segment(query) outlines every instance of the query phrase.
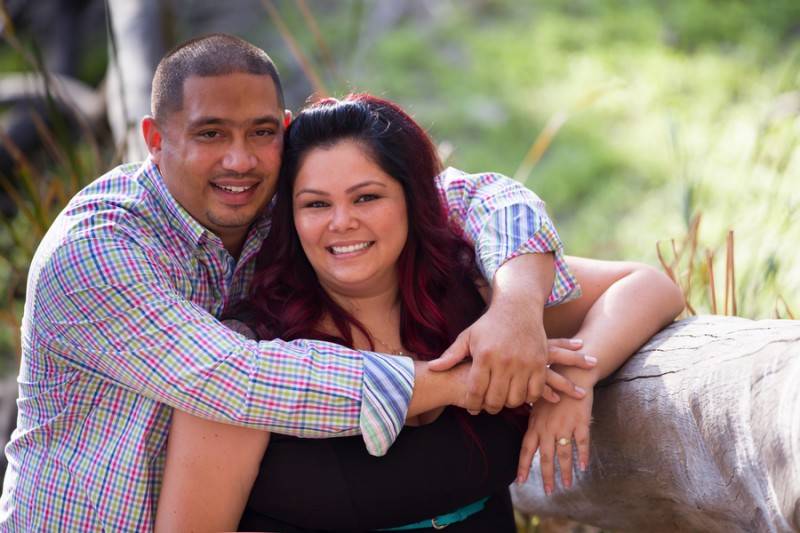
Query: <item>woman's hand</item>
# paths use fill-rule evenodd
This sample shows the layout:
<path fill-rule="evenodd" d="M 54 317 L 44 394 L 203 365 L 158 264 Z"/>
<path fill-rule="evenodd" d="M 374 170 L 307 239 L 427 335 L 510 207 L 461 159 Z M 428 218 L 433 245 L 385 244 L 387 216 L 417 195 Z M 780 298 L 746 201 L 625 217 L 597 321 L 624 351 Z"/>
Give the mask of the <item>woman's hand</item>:
<path fill-rule="evenodd" d="M 533 405 L 529 416 L 528 429 L 523 439 L 518 469 L 517 483 L 522 483 L 527 480 L 534 454 L 539 449 L 542 479 L 545 493 L 551 495 L 554 485 L 554 466 L 556 458 L 559 464 L 563 486 L 568 488 L 572 485 L 573 460 L 573 442 L 577 445 L 579 468 L 583 471 L 587 468 L 589 460 L 590 428 L 593 399 L 593 389 L 588 389 L 583 399 L 565 398 L 556 404 L 539 401 Z"/>
<path fill-rule="evenodd" d="M 563 367 L 573 367 L 585 369 L 592 369 L 597 363 L 597 359 L 581 350 L 584 341 L 577 339 L 560 338 L 547 340 L 548 348 L 548 366 L 546 376 L 546 384 L 541 398 L 552 403 L 560 402 L 560 397 L 556 391 L 560 391 L 574 398 L 579 399 L 584 397 L 586 392 L 583 388 L 575 384 L 560 373 L 550 368 L 549 365 L 559 365 Z"/>

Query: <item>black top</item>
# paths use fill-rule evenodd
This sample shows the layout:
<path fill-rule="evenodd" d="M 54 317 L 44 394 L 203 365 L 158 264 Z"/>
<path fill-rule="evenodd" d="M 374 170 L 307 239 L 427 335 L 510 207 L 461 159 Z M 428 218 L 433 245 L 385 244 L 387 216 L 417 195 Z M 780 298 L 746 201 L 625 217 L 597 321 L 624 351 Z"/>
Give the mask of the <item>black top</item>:
<path fill-rule="evenodd" d="M 400 526 L 448 513 L 490 495 L 484 510 L 461 522 L 447 527 L 449 533 L 486 532 L 514 532 L 515 528 L 508 486 L 515 477 L 523 427 L 508 414 L 471 416 L 461 409 L 450 407 L 434 422 L 425 426 L 404 428 L 387 454 L 382 457 L 373 457 L 367 453 L 361 436 L 325 439 L 301 439 L 273 434 L 238 529 L 245 531 L 269 531 L 289 533 L 328 531 L 363 531 Z M 414 530 L 419 533 L 435 530 L 429 528 Z"/>

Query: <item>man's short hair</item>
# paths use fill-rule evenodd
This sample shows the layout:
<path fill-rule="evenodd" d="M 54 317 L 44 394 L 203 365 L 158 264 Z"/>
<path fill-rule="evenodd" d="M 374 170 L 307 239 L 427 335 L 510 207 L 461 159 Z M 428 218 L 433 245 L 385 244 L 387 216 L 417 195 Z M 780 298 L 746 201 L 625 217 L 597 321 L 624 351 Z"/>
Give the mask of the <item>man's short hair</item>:
<path fill-rule="evenodd" d="M 206 77 L 240 73 L 270 76 L 274 83 L 280 108 L 284 110 L 284 96 L 278 72 L 270 57 L 261 49 L 242 39 L 228 34 L 215 33 L 192 39 L 175 47 L 162 58 L 156 69 L 152 83 L 151 104 L 151 113 L 156 120 L 164 119 L 171 113 L 182 109 L 183 101 L 183 88 L 185 80 L 192 76 Z"/>

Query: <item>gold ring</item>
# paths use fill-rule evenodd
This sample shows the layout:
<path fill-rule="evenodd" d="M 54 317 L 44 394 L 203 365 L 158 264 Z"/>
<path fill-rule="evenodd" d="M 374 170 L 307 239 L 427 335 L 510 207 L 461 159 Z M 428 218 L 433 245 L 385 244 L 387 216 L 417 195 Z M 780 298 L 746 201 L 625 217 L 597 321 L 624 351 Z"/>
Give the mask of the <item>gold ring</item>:
<path fill-rule="evenodd" d="M 569 439 L 565 437 L 562 437 L 557 440 L 557 444 L 560 446 L 565 446 L 570 444 L 571 443 L 570 439 Z"/>

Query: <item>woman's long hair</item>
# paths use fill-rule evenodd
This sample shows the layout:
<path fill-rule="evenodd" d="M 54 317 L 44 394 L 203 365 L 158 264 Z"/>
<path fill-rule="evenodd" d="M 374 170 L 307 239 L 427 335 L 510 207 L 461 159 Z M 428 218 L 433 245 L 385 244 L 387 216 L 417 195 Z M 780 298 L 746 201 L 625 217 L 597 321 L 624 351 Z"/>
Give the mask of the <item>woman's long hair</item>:
<path fill-rule="evenodd" d="M 386 173 L 402 185 L 407 205 L 408 239 L 397 261 L 400 299 L 400 333 L 403 346 L 424 361 L 438 357 L 462 329 L 478 317 L 483 307 L 472 282 L 478 276 L 473 249 L 464 239 L 459 229 L 450 224 L 434 179 L 442 170 L 434 145 L 421 127 L 394 103 L 367 94 L 352 94 L 342 100 L 325 99 L 303 110 L 287 129 L 276 202 L 272 214 L 273 225 L 259 255 L 247 310 L 245 316 L 260 338 L 317 338 L 353 347 L 352 327 L 359 329 L 374 347 L 370 334 L 353 316 L 331 299 L 323 289 L 304 253 L 294 226 L 292 203 L 294 182 L 306 155 L 315 148 L 329 148 L 342 141 L 353 141 L 363 148 L 366 155 Z M 338 333 L 334 336 L 319 330 L 318 325 L 325 316 L 331 319 Z"/>

